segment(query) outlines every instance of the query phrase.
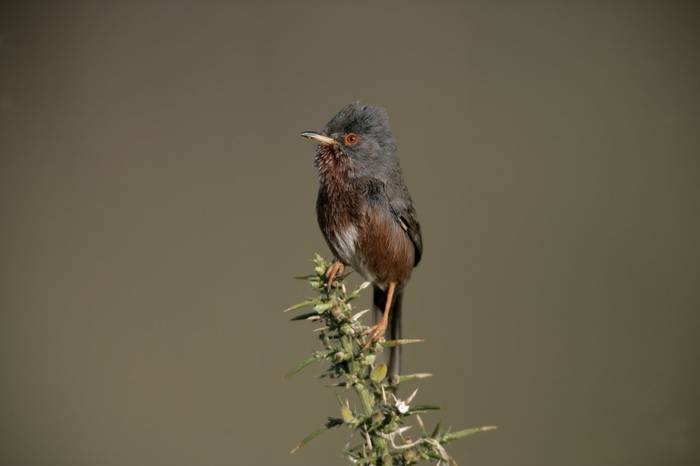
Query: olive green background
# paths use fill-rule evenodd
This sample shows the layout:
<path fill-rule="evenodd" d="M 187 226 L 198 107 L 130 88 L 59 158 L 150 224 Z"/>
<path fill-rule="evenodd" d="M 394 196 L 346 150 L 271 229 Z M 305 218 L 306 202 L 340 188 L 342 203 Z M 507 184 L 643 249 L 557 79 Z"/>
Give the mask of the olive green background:
<path fill-rule="evenodd" d="M 406 371 L 432 371 L 436 376 L 420 385 L 419 402 L 440 404 L 445 410 L 428 420 L 458 427 L 497 424 L 501 430 L 453 444 L 450 450 L 462 465 L 700 465 L 700 284 L 699 9 L 691 2 L 498 3 L 389 2 L 204 4 L 126 2 L 3 4 L 0 14 L 0 464 L 9 466 L 304 465 L 346 464 L 340 453 L 348 431 L 328 433 L 294 456 L 287 455 L 294 443 L 338 410 L 333 393 L 314 378 L 317 367 L 287 382 L 280 376 L 317 346 L 308 324 L 290 324 L 280 310 L 311 292 L 291 276 L 308 272 L 313 252 L 328 253 L 315 222 L 316 175 L 312 166 L 312 147 L 298 132 L 318 128 L 343 105 L 356 98 L 388 108 L 404 171 L 424 229 L 425 255 L 406 293 L 406 336 L 428 339 L 406 352 Z"/>

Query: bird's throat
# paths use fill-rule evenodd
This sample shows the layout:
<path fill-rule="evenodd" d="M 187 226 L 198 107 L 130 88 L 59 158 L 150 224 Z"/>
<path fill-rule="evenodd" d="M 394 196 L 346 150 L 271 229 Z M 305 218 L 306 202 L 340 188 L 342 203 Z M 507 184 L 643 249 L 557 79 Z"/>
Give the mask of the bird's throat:
<path fill-rule="evenodd" d="M 315 155 L 314 163 L 318 171 L 321 183 L 325 185 L 331 185 L 337 187 L 347 184 L 352 174 L 352 163 L 349 157 L 334 146 L 329 146 L 319 145 Z"/>

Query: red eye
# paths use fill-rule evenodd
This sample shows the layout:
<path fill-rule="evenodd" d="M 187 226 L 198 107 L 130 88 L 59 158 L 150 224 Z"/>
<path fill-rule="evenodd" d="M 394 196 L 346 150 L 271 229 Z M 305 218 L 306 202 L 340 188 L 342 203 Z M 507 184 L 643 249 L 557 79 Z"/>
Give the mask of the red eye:
<path fill-rule="evenodd" d="M 344 143 L 349 146 L 351 146 L 357 144 L 359 140 L 359 137 L 354 133 L 348 133 L 344 138 Z"/>

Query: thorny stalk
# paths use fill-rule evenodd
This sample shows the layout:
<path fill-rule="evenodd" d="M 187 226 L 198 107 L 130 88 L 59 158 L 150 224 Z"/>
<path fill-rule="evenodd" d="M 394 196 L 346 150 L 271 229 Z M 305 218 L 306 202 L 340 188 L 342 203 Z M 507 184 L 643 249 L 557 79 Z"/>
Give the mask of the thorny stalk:
<path fill-rule="evenodd" d="M 313 353 L 285 376 L 290 377 L 315 362 L 323 361 L 328 365 L 321 376 L 334 382 L 330 385 L 339 389 L 344 396 L 353 391 L 360 404 L 354 409 L 347 397 L 343 402 L 339 393 L 340 417 L 328 417 L 324 425 L 304 438 L 290 453 L 295 452 L 326 430 L 342 426 L 350 429 L 361 442 L 345 447 L 344 455 L 357 466 L 400 466 L 416 464 L 421 461 L 429 461 L 439 465 L 456 465 L 443 446 L 454 440 L 497 428 L 493 426 L 479 427 L 457 431 L 441 430 L 439 424 L 428 434 L 419 414 L 439 408 L 435 406 L 413 404 L 417 389 L 404 401 L 395 395 L 398 385 L 405 382 L 431 377 L 425 373 L 402 375 L 395 380 L 388 380 L 386 364 L 377 362 L 377 354 L 391 346 L 418 343 L 420 339 L 380 340 L 368 346 L 368 327 L 360 319 L 367 311 L 353 314 L 352 303 L 369 284 L 365 282 L 352 292 L 347 292 L 343 276 L 337 278 L 329 288 L 326 273 L 330 264 L 318 254 L 314 259 L 314 273 L 304 277 L 318 295 L 292 306 L 284 311 L 310 310 L 294 317 L 292 321 L 309 321 L 321 323 L 321 327 L 315 330 L 323 348 Z M 415 437 L 408 437 L 409 429 L 416 433 Z"/>

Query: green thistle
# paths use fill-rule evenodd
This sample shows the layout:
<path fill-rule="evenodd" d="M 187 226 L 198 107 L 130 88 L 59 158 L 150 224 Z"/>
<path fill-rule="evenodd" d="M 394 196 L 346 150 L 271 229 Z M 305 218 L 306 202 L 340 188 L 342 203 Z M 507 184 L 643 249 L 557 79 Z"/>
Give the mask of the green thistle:
<path fill-rule="evenodd" d="M 368 346 L 368 328 L 360 319 L 367 311 L 353 313 L 351 304 L 370 283 L 366 282 L 348 294 L 344 282 L 345 276 L 336 277 L 332 287 L 328 287 L 326 272 L 330 264 L 317 254 L 314 259 L 314 273 L 300 278 L 307 280 L 318 295 L 290 307 L 285 312 L 311 309 L 290 320 L 318 322 L 321 326 L 315 330 L 323 347 L 301 362 L 284 377 L 290 377 L 316 362 L 323 361 L 328 365 L 320 377 L 332 380 L 331 386 L 339 388 L 345 393 L 354 392 L 359 402 L 359 408 L 353 409 L 350 402 L 338 397 L 340 405 L 339 417 L 331 417 L 319 428 L 304 438 L 290 453 L 297 451 L 323 432 L 336 427 L 345 426 L 353 431 L 359 443 L 345 449 L 344 453 L 351 462 L 359 466 L 411 465 L 423 461 L 432 461 L 439 465 L 456 463 L 446 452 L 444 445 L 454 440 L 497 428 L 493 426 L 478 427 L 454 432 L 441 430 L 439 424 L 431 433 L 427 432 L 420 416 L 423 412 L 439 409 L 435 406 L 413 404 L 418 388 L 407 399 L 400 399 L 395 395 L 398 385 L 407 381 L 431 377 L 426 373 L 402 375 L 396 381 L 388 380 L 386 364 L 375 362 L 377 353 L 388 347 L 421 342 L 421 339 L 381 340 Z"/>

